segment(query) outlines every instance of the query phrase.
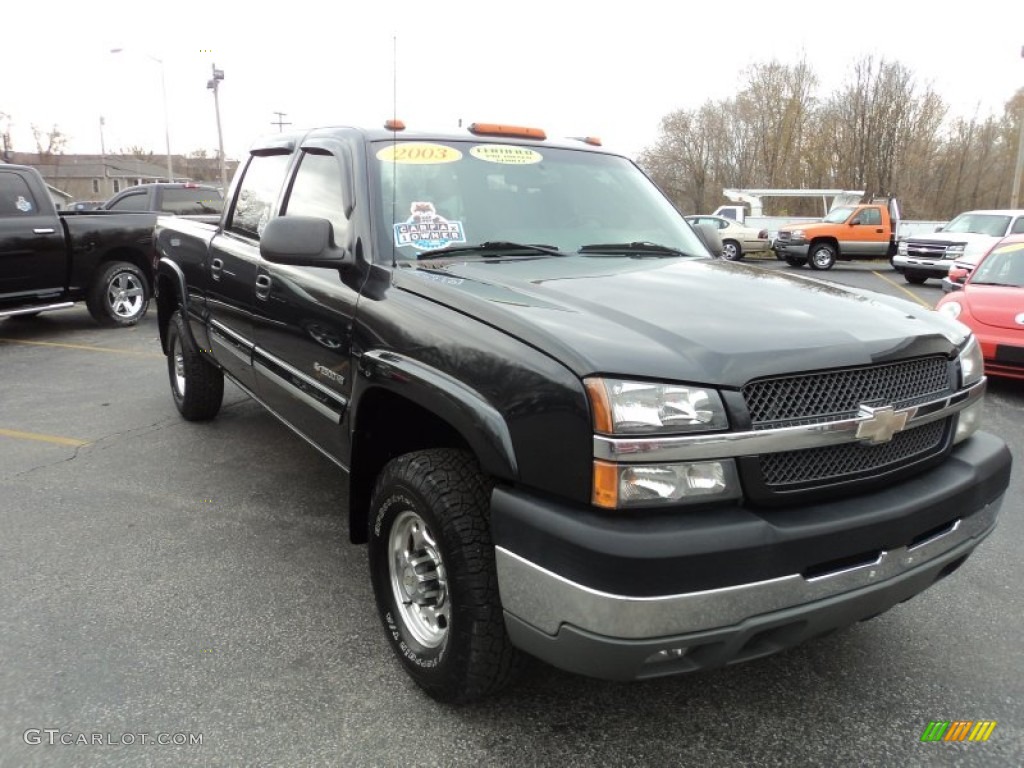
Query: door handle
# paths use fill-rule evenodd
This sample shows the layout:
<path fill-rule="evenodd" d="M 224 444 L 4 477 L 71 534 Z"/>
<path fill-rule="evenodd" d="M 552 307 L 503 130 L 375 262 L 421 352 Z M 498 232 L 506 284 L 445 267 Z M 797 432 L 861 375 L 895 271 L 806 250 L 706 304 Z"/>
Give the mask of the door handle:
<path fill-rule="evenodd" d="M 256 279 L 256 290 L 255 290 L 257 298 L 264 300 L 268 298 L 271 290 L 272 282 L 271 278 L 267 275 L 258 275 Z"/>
<path fill-rule="evenodd" d="M 884 230 L 880 228 L 878 229 L 876 229 L 876 233 L 883 233 Z"/>
<path fill-rule="evenodd" d="M 36 234 L 52 234 L 56 231 L 54 228 L 34 228 L 33 231 Z"/>
<path fill-rule="evenodd" d="M 211 263 L 211 275 L 214 280 L 221 280 L 221 272 L 223 268 L 223 260 L 219 258 L 214 258 Z"/>

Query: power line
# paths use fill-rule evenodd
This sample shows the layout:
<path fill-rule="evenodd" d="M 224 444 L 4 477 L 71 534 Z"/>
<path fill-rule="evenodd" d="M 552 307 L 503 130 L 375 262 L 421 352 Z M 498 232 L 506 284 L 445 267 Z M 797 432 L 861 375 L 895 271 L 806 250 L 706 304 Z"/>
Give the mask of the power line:
<path fill-rule="evenodd" d="M 293 124 L 290 122 L 284 121 L 283 118 L 288 114 L 283 112 L 276 111 L 272 113 L 278 116 L 276 121 L 271 121 L 271 125 L 277 125 L 279 129 L 279 133 L 283 131 L 283 126 Z"/>

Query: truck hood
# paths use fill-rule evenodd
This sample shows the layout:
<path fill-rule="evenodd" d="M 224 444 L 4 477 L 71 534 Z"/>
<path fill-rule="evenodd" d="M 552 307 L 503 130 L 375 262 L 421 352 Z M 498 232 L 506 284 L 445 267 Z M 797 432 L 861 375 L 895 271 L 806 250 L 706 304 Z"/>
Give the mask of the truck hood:
<path fill-rule="evenodd" d="M 787 224 L 779 228 L 780 232 L 784 231 L 791 232 L 795 230 L 801 230 L 807 233 L 822 230 L 833 230 L 842 224 L 827 223 L 820 221 L 813 221 L 811 222 Z"/>
<path fill-rule="evenodd" d="M 963 339 L 964 327 L 932 311 L 906 301 L 840 287 L 816 279 L 710 259 L 656 259 L 578 255 L 560 258 L 431 262 L 408 265 L 395 271 L 395 287 L 444 305 L 509 334 L 562 362 L 580 376 L 597 373 L 739 387 L 756 376 L 874 363 L 920 355 L 950 354 Z"/>

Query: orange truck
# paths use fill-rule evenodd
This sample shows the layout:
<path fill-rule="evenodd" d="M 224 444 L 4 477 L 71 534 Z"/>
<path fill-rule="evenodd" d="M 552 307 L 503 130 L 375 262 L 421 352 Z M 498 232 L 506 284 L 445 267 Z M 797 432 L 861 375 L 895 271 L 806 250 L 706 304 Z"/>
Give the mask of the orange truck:
<path fill-rule="evenodd" d="M 829 270 L 840 260 L 889 258 L 896 253 L 896 234 L 899 222 L 899 208 L 895 199 L 884 199 L 862 204 L 834 208 L 821 222 L 794 224 L 781 227 L 773 245 L 777 256 L 793 267 L 809 265 L 816 270 Z"/>

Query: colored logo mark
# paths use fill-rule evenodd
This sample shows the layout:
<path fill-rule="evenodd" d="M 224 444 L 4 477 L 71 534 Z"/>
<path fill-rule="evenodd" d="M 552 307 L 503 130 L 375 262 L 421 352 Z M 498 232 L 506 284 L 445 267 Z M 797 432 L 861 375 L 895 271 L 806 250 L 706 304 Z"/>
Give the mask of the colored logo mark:
<path fill-rule="evenodd" d="M 981 720 L 983 721 L 930 721 L 923 733 L 920 740 L 924 742 L 945 741 L 951 742 L 974 741 L 988 741 L 998 721 Z"/>

